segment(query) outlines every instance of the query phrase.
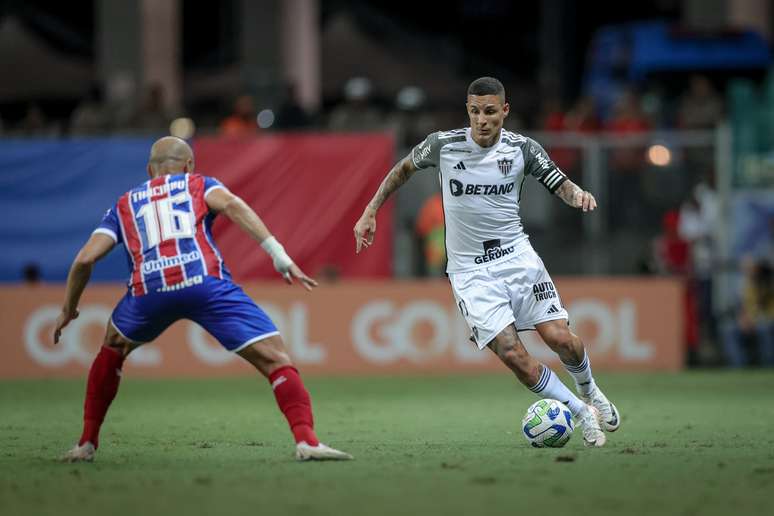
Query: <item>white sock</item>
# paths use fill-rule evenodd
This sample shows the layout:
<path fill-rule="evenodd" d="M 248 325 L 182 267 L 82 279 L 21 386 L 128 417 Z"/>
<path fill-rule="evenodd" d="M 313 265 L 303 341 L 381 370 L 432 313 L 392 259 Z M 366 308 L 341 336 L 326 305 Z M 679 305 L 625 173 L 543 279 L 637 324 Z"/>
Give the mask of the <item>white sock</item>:
<path fill-rule="evenodd" d="M 555 399 L 565 404 L 569 409 L 573 415 L 577 415 L 586 408 L 586 404 L 582 401 L 566 387 L 558 377 L 546 366 L 542 364 L 542 371 L 540 377 L 536 385 L 529 389 L 543 398 Z"/>
<path fill-rule="evenodd" d="M 563 363 L 565 368 L 575 380 L 576 390 L 583 396 L 587 396 L 595 389 L 595 385 L 588 357 L 584 350 L 584 356 L 580 364 L 574 365 Z"/>

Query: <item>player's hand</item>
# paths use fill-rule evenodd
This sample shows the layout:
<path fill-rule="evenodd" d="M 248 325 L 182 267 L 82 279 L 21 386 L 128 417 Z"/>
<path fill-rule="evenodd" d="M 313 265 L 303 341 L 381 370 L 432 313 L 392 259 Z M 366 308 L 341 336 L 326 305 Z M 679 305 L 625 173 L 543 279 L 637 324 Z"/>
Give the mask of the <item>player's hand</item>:
<path fill-rule="evenodd" d="M 62 330 L 68 325 L 71 320 L 75 319 L 79 316 L 79 312 L 77 309 L 71 312 L 63 310 L 57 318 L 55 327 L 54 336 L 54 344 L 58 344 L 61 336 Z"/>
<path fill-rule="evenodd" d="M 356 242 L 356 253 L 358 253 L 364 248 L 372 245 L 376 229 L 376 212 L 370 208 L 366 208 L 362 215 L 355 225 L 354 228 L 354 234 Z"/>
<path fill-rule="evenodd" d="M 590 192 L 586 191 L 581 191 L 576 193 L 573 199 L 573 207 L 582 209 L 583 212 L 592 211 L 598 206 L 594 197 Z"/>
<path fill-rule="evenodd" d="M 306 290 L 311 291 L 313 288 L 318 286 L 318 283 L 313 279 L 309 277 L 296 265 L 293 263 L 283 275 L 283 277 L 288 284 L 292 284 L 294 278 L 299 280 L 300 283 Z"/>

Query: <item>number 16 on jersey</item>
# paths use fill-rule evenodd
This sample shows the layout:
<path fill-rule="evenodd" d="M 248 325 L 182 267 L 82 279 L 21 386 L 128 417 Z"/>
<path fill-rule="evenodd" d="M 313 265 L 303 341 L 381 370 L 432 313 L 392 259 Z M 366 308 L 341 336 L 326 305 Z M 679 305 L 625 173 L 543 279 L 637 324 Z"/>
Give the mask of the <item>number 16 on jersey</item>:
<path fill-rule="evenodd" d="M 194 234 L 193 214 L 185 207 L 175 206 L 184 203 L 190 204 L 188 197 L 184 191 L 175 195 L 149 202 L 141 207 L 137 212 L 137 218 L 141 220 L 145 230 L 140 232 L 144 237 L 144 247 L 149 249 L 158 245 L 161 241 L 184 238 L 192 238 Z"/>

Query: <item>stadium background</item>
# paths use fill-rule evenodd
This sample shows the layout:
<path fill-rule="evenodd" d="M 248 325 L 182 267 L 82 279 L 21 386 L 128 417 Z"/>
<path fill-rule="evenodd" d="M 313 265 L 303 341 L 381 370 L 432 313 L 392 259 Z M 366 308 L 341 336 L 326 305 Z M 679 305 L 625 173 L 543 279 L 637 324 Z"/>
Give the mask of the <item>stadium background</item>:
<path fill-rule="evenodd" d="M 644 480 L 584 508 L 604 513 L 650 504 L 662 512 L 722 512 L 740 498 L 750 510 L 765 506 L 759 487 L 771 480 L 770 456 L 756 454 L 770 424 L 774 329 L 774 76 L 774 5 L 768 0 L 666 0 L 619 2 L 464 0 L 418 3 L 333 0 L 103 0 L 63 2 L 0 0 L 0 325 L 4 338 L 0 375 L 0 428 L 9 472 L 31 457 L 20 478 L 0 476 L 0 501 L 13 513 L 66 513 L 80 506 L 76 476 L 86 474 L 93 489 L 98 478 L 79 468 L 56 496 L 29 502 L 35 484 L 60 474 L 31 436 L 42 421 L 57 448 L 77 426 L 82 382 L 126 276 L 119 250 L 97 265 L 78 320 L 66 330 L 62 346 L 52 347 L 50 336 L 71 259 L 117 196 L 144 179 L 149 144 L 160 135 L 175 134 L 193 143 L 199 172 L 216 176 L 254 207 L 303 269 L 323 283 L 312 295 L 278 282 L 267 257 L 232 225 L 216 223 L 215 236 L 235 277 L 277 322 L 297 363 L 320 393 L 317 412 L 341 441 L 352 427 L 362 435 L 346 445 L 387 459 L 386 472 L 368 471 L 363 498 L 377 496 L 390 476 L 407 474 L 414 487 L 395 487 L 384 498 L 409 490 L 404 511 L 451 513 L 486 499 L 491 513 L 507 513 L 507 496 L 469 491 L 499 484 L 498 457 L 516 453 L 515 480 L 551 470 L 558 455 L 530 456 L 519 441 L 502 454 L 500 435 L 459 419 L 479 418 L 515 427 L 530 397 L 518 392 L 493 354 L 473 351 L 442 272 L 442 214 L 437 201 L 437 175 L 417 173 L 380 212 L 376 245 L 356 258 L 351 227 L 389 167 L 432 131 L 466 126 L 463 95 L 470 80 L 486 74 L 502 79 L 513 109 L 505 127 L 535 137 L 570 178 L 596 194 L 600 208 L 591 215 L 573 211 L 532 182 L 525 185 L 521 211 L 527 233 L 559 286 L 575 330 L 584 338 L 602 378 L 617 389 L 637 429 L 586 470 L 603 477 L 633 458 L 643 468 Z M 191 441 L 193 449 L 170 459 L 175 496 L 149 496 L 145 509 L 216 510 L 184 488 L 210 486 L 218 452 L 240 455 L 239 447 L 206 449 L 221 437 L 195 405 L 225 420 L 239 411 L 256 412 L 247 399 L 229 399 L 230 390 L 246 390 L 252 370 L 228 354 L 193 323 L 178 323 L 156 343 L 130 356 L 125 375 L 138 380 L 119 394 L 117 421 L 136 421 L 125 436 L 116 425 L 106 439 L 141 446 L 130 434 L 151 418 L 138 403 L 156 389 L 189 406 L 181 436 L 152 441 L 149 448 L 168 450 L 176 438 Z M 426 430 L 459 445 L 453 422 L 466 434 L 496 447 L 468 463 L 451 444 L 452 457 L 429 456 Z M 727 484 L 721 501 L 699 491 L 683 498 L 676 486 L 704 467 L 706 485 Z M 765 407 L 751 436 L 710 413 L 755 411 Z M 269 458 L 285 452 L 279 443 L 248 449 L 287 480 L 294 472 Z M 364 443 L 402 440 L 411 448 L 404 457 L 367 449 Z M 421 470 L 429 460 L 446 475 L 473 475 L 464 489 Z M 369 395 L 391 406 L 348 427 L 343 420 L 359 410 L 372 411 Z M 673 437 L 686 453 L 708 453 L 703 462 L 669 462 Z M 459 492 L 437 507 L 426 504 L 417 485 L 435 494 Z M 558 366 L 530 332 L 524 342 L 541 359 Z M 318 494 L 327 474 L 315 470 L 305 487 Z M 171 410 L 163 396 L 147 405 L 150 415 Z M 650 418 L 680 420 L 679 429 L 662 430 Z M 272 419 L 260 440 L 275 439 L 282 426 Z M 333 490 L 320 512 L 335 512 L 339 499 Z M 288 510 L 308 513 L 315 500 L 306 498 Z M 106 450 L 103 465 L 129 460 Z M 211 388 L 215 394 L 201 400 L 187 391 Z M 495 391 L 489 412 L 475 403 Z M 739 449 L 713 452 L 731 437 Z M 428 419 L 423 406 L 435 406 L 440 419 Z M 213 501 L 245 495 L 224 490 Z M 453 403 L 460 398 L 476 406 L 468 410 Z M 344 483 L 357 473 L 333 474 Z M 550 472 L 569 482 L 578 475 Z M 400 386 L 414 386 L 409 401 Z M 369 513 L 391 513 L 381 504 Z M 186 472 L 187 460 L 203 461 Z"/>

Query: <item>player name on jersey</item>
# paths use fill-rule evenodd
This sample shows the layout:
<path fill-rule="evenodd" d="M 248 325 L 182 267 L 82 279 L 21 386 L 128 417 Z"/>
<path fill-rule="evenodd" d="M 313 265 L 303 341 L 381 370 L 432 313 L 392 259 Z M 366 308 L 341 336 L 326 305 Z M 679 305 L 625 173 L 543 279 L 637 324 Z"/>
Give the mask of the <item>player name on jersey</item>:
<path fill-rule="evenodd" d="M 152 198 L 164 195 L 168 193 L 172 190 L 182 190 L 186 188 L 185 180 L 177 180 L 156 186 L 148 186 L 147 189 L 132 192 L 132 202 L 138 202 L 144 200 L 149 197 Z"/>

